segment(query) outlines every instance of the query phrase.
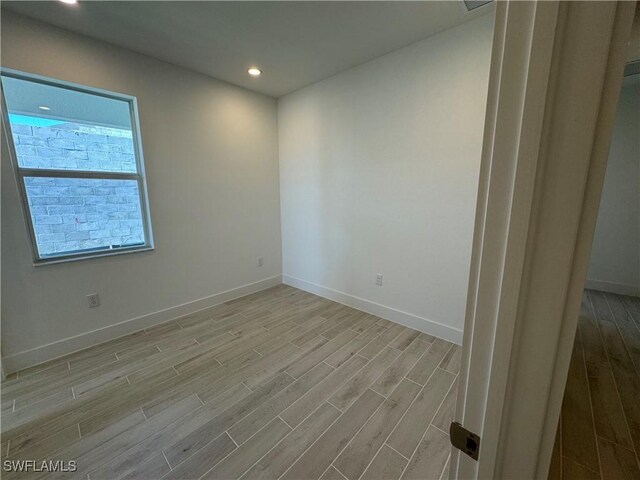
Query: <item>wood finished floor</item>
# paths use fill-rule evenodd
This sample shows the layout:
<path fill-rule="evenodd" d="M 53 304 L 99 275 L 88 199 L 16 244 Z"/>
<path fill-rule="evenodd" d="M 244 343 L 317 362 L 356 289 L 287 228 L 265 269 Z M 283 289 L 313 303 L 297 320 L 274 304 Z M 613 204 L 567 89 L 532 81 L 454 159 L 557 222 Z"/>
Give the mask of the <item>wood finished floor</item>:
<path fill-rule="evenodd" d="M 74 473 L 2 473 L 3 478 L 162 479 L 198 478 L 243 479 L 441 479 L 447 475 L 450 449 L 447 431 L 453 412 L 461 349 L 450 343 L 284 285 L 258 293 L 13 374 L 2 385 L 2 459 L 75 460 L 79 469 Z"/>
<path fill-rule="evenodd" d="M 640 299 L 590 290 L 586 290 L 583 299 L 579 321 L 561 413 L 561 417 L 552 459 L 549 478 L 554 480 L 593 479 L 640 479 L 640 464 L 638 460 L 640 452 Z"/>

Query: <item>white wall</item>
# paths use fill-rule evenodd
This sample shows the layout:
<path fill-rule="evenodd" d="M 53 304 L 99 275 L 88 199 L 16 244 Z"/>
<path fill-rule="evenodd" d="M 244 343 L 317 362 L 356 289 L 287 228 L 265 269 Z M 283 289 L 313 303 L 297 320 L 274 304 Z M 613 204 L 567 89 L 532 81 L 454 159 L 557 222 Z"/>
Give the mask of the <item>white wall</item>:
<path fill-rule="evenodd" d="M 461 343 L 471 249 L 493 27 L 492 14 L 459 26 L 278 99 L 283 264 L 283 275 L 286 282 Z M 384 274 L 384 287 L 374 286 L 376 272 Z"/>
<path fill-rule="evenodd" d="M 640 296 L 640 74 L 624 79 L 620 97 L 607 168 L 590 261 L 587 284 L 588 287 L 624 294 Z"/>
<path fill-rule="evenodd" d="M 26 226 L 20 207 L 14 177 L 3 145 L 2 172 L 2 352 L 7 370 L 34 363 L 171 318 L 280 281 L 281 263 L 276 100 L 183 69 L 4 11 L 2 15 L 2 66 L 137 96 L 138 101 L 156 251 L 33 268 Z M 99 291 L 102 307 L 88 310 L 85 294 Z M 213 297 L 207 297 L 254 283 L 258 284 Z M 256 257 L 264 256 L 264 267 L 257 268 Z"/>

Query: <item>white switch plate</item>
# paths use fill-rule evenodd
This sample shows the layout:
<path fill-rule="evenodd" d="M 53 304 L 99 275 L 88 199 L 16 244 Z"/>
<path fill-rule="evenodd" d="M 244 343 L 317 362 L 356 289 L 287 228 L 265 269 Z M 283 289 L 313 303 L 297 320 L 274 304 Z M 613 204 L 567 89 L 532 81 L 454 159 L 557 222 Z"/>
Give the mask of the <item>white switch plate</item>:
<path fill-rule="evenodd" d="M 263 257 L 258 257 L 257 259 L 257 263 L 258 267 L 262 267 L 264 263 L 264 261 Z"/>
<path fill-rule="evenodd" d="M 376 274 L 376 278 L 375 282 L 376 286 L 382 286 L 383 284 L 383 275 L 381 274 Z"/>

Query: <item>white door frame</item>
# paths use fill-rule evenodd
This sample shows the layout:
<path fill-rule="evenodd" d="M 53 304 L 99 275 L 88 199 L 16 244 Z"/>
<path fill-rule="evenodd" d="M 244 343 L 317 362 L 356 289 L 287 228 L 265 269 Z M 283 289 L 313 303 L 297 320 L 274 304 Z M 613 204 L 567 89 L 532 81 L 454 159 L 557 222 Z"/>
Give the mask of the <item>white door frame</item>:
<path fill-rule="evenodd" d="M 578 316 L 623 72 L 627 44 L 636 2 L 524 2 L 499 2 L 497 6 L 492 59 L 463 346 L 463 354 L 455 419 L 482 438 L 478 462 L 453 449 L 450 478 L 522 479 L 547 477 Z"/>

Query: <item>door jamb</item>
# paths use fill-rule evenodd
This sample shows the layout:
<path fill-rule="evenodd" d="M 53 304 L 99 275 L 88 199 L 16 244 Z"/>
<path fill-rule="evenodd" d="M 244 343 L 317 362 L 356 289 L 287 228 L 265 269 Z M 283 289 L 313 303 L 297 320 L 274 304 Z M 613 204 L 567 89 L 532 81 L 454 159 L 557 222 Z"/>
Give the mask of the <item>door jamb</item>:
<path fill-rule="evenodd" d="M 477 463 L 453 449 L 449 478 L 546 478 L 555 436 L 601 194 L 635 2 L 550 2 L 499 2 L 497 6 L 478 199 L 457 406 L 455 419 L 481 436 L 480 457 Z"/>

